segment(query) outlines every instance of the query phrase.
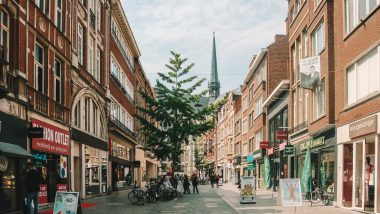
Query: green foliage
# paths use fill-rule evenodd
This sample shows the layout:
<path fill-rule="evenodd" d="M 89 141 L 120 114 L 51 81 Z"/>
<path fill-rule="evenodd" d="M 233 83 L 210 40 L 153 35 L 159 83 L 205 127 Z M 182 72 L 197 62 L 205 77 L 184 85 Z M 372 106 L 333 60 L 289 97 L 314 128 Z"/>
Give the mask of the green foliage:
<path fill-rule="evenodd" d="M 203 154 L 199 152 L 198 146 L 196 144 L 194 151 L 194 160 L 196 169 L 200 171 L 204 164 L 204 156 Z"/>
<path fill-rule="evenodd" d="M 201 135 L 214 127 L 214 122 L 213 115 L 218 104 L 210 105 L 206 107 L 195 107 L 201 97 L 206 95 L 208 91 L 207 89 L 196 94 L 196 89 L 207 79 L 199 79 L 194 75 L 188 76 L 194 64 L 185 65 L 187 59 L 181 58 L 180 54 L 171 52 L 172 56 L 169 60 L 169 64 L 165 64 L 168 69 L 167 73 L 159 73 L 160 79 L 156 81 L 156 85 L 154 89 L 157 97 L 153 98 L 142 92 L 140 93 L 146 102 L 146 108 L 139 108 L 147 117 L 158 123 L 153 125 L 149 119 L 137 116 L 142 125 L 141 129 L 147 140 L 144 149 L 153 152 L 159 160 L 172 160 L 174 165 L 180 161 L 180 157 L 183 152 L 181 145 L 188 144 L 190 137 L 196 137 Z"/>

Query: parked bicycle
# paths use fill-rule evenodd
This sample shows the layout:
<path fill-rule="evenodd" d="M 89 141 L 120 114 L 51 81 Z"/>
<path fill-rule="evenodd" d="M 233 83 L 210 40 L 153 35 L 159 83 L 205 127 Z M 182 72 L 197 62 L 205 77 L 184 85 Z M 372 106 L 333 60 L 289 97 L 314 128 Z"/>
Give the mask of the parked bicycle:
<path fill-rule="evenodd" d="M 133 182 L 132 191 L 128 193 L 128 198 L 130 202 L 135 204 L 138 203 L 142 203 L 140 204 L 144 205 L 144 197 L 146 194 L 141 188 L 137 187 L 137 181 Z"/>
<path fill-rule="evenodd" d="M 321 203 L 325 205 L 326 207 L 329 203 L 329 199 L 326 191 L 317 187 L 316 186 L 315 190 L 310 193 L 310 201 L 313 203 Z"/>

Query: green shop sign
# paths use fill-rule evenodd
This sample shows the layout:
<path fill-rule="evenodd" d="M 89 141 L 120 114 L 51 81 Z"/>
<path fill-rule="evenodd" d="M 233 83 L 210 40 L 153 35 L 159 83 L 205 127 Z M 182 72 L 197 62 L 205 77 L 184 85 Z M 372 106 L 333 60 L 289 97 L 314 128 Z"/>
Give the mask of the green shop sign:
<path fill-rule="evenodd" d="M 248 164 L 248 170 L 255 170 L 255 162 L 251 162 L 253 163 Z"/>
<path fill-rule="evenodd" d="M 284 154 L 289 155 L 290 155 L 294 153 L 294 146 L 292 145 L 286 145 L 284 149 Z"/>
<path fill-rule="evenodd" d="M 307 148 L 313 149 L 312 148 L 318 147 L 325 144 L 325 138 L 323 135 L 322 137 L 308 141 L 300 144 L 300 150 L 302 151 L 307 150 Z"/>

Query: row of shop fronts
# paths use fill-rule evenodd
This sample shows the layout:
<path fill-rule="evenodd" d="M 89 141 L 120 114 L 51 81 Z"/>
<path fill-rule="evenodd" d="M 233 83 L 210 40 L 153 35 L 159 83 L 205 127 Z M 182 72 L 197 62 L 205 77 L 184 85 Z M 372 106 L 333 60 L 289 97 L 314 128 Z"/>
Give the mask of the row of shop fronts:
<path fill-rule="evenodd" d="M 26 193 L 25 187 L 26 165 L 27 161 L 32 160 L 41 177 L 39 200 L 40 205 L 54 202 L 56 191 L 73 191 L 80 192 L 82 198 L 89 197 L 113 191 L 126 189 L 133 179 L 143 172 L 140 161 L 134 161 L 135 144 L 119 137 L 110 134 L 109 143 L 75 128 L 70 129 L 59 123 L 51 121 L 43 123 L 44 119 L 37 115 L 31 115 L 31 120 L 29 121 L 0 112 L 0 122 L 1 126 L 0 133 L 0 213 L 21 210 Z M 43 131 L 43 138 L 33 138 L 30 127 L 41 127 Z"/>

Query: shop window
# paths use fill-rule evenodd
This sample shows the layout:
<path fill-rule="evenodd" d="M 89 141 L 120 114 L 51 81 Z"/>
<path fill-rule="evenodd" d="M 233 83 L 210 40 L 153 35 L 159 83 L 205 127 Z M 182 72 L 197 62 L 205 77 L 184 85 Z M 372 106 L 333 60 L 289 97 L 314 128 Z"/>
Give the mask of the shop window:
<path fill-rule="evenodd" d="M 84 125 L 85 131 L 89 132 L 90 130 L 90 112 L 91 114 L 90 107 L 90 98 L 88 97 L 87 96 L 84 100 Z"/>
<path fill-rule="evenodd" d="M 343 147 L 343 158 L 344 162 L 343 167 L 343 197 L 342 202 L 343 206 L 348 207 L 352 207 L 352 201 L 353 181 L 353 145 L 351 144 L 345 144 Z"/>

